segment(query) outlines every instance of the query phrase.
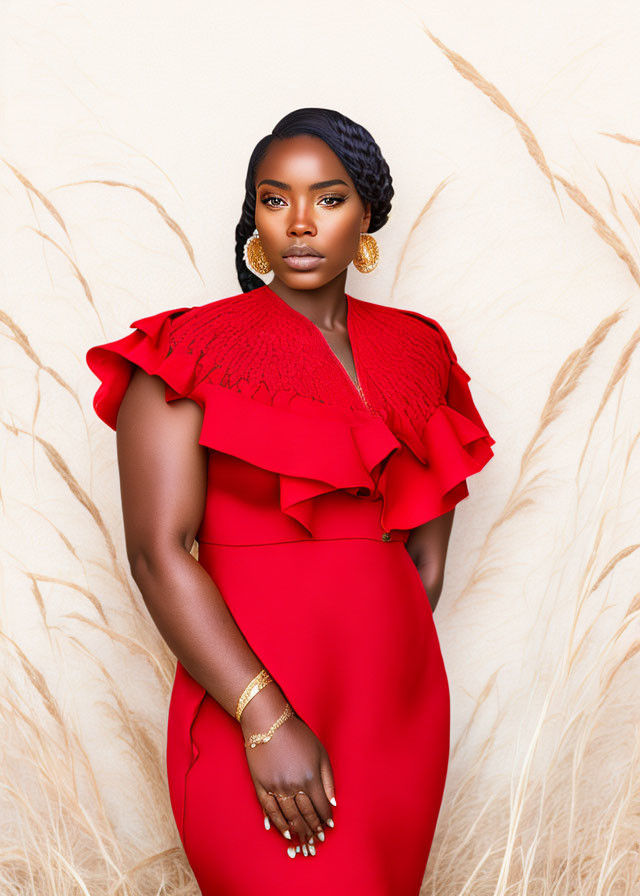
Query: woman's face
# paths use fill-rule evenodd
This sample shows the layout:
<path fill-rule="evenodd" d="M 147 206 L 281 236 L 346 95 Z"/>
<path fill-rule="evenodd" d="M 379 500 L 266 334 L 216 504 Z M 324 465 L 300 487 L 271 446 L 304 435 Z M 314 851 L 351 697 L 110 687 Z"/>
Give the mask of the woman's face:
<path fill-rule="evenodd" d="M 363 204 L 350 177 L 338 157 L 322 139 L 311 135 L 297 135 L 290 138 L 273 140 L 256 170 L 255 182 L 256 194 L 255 222 L 265 252 L 276 277 L 290 287 L 296 289 L 317 289 L 344 272 L 357 253 L 361 233 L 367 231 L 371 216 L 370 203 Z M 287 254 L 293 246 L 306 246 L 320 254 L 321 258 L 308 256 L 287 261 Z"/>

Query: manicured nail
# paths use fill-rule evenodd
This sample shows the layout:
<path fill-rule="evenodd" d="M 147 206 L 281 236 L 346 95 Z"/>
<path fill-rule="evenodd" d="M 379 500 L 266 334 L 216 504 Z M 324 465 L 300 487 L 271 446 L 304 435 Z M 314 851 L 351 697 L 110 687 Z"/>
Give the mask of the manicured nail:
<path fill-rule="evenodd" d="M 310 837 L 308 843 L 310 845 L 314 843 L 313 837 Z"/>
<path fill-rule="evenodd" d="M 337 805 L 335 797 L 331 797 L 329 801 L 335 806 Z"/>
<path fill-rule="evenodd" d="M 314 856 L 316 855 L 316 849 L 314 845 L 310 843 L 308 849 L 309 847 L 310 854 Z"/>
<path fill-rule="evenodd" d="M 286 829 L 284 832 L 284 837 L 291 840 L 291 834 L 290 830 Z"/>
<path fill-rule="evenodd" d="M 326 824 L 332 828 L 334 827 L 334 820 L 332 819 L 328 819 L 326 823 Z"/>
<path fill-rule="evenodd" d="M 301 849 L 300 845 L 297 845 L 296 848 L 296 853 L 298 853 L 302 850 Z"/>
<path fill-rule="evenodd" d="M 268 816 L 265 815 L 264 818 L 264 825 L 266 830 L 269 830 L 270 828 L 270 822 Z"/>
<path fill-rule="evenodd" d="M 324 842 L 325 838 L 324 830 L 323 832 L 322 830 L 318 832 L 318 837 L 321 842 Z"/>
<path fill-rule="evenodd" d="M 303 843 L 302 848 L 303 854 L 306 856 L 308 856 L 308 849 L 305 843 L 304 845 Z"/>
<path fill-rule="evenodd" d="M 287 849 L 288 854 L 291 858 L 295 858 L 296 854 L 296 849 L 292 846 Z"/>

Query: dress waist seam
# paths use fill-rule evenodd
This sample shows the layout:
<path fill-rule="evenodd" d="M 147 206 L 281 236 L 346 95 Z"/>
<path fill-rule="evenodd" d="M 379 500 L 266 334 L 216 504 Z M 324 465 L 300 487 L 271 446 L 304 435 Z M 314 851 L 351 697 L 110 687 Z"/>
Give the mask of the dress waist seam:
<path fill-rule="evenodd" d="M 207 539 L 196 539 L 199 544 L 203 544 L 224 547 L 254 547 L 281 544 L 307 543 L 320 542 L 343 541 L 355 541 L 366 540 L 384 543 L 395 542 L 406 542 L 409 533 L 402 530 L 394 532 L 384 533 L 385 537 L 377 537 L 370 535 L 357 535 L 339 536 L 331 538 L 313 537 L 286 539 L 271 541 L 253 542 L 241 542 L 215 541 Z"/>

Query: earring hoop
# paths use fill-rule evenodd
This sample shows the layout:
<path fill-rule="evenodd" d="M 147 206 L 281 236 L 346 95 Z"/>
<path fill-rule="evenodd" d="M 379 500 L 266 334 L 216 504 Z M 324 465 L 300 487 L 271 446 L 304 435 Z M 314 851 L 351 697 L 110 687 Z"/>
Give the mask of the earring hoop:
<path fill-rule="evenodd" d="M 256 274 L 266 274 L 272 270 L 271 266 L 265 253 L 261 241 L 256 227 L 245 243 L 243 251 L 243 256 L 246 266 Z"/>
<path fill-rule="evenodd" d="M 366 232 L 360 234 L 360 241 L 358 251 L 353 260 L 354 265 L 359 272 L 364 273 L 368 273 L 375 269 L 379 261 L 380 253 L 377 242 L 374 236 Z"/>

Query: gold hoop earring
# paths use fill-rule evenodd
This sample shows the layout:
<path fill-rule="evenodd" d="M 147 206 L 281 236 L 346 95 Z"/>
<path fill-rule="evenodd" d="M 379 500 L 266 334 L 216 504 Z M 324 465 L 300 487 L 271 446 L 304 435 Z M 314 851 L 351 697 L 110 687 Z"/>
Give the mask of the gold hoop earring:
<path fill-rule="evenodd" d="M 271 266 L 265 253 L 261 242 L 257 228 L 256 228 L 246 242 L 243 251 L 243 256 L 245 263 L 250 270 L 257 274 L 266 274 L 272 270 Z"/>
<path fill-rule="evenodd" d="M 364 273 L 369 273 L 377 266 L 380 255 L 379 248 L 376 240 L 371 234 L 365 233 L 360 233 L 360 242 L 357 254 L 353 260 L 354 265 L 359 272 Z"/>

